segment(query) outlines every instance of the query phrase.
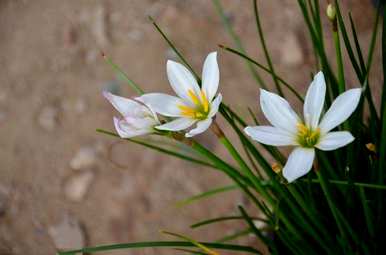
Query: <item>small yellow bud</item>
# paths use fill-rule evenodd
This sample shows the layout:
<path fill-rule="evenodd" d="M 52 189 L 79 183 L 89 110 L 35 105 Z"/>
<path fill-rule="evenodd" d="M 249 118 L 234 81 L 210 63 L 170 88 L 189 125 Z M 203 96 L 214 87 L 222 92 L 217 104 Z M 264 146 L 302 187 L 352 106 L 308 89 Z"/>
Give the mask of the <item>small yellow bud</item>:
<path fill-rule="evenodd" d="M 376 153 L 376 146 L 372 143 L 367 143 L 366 146 L 366 148 L 370 151 L 374 153 Z"/>
<path fill-rule="evenodd" d="M 271 167 L 273 171 L 277 174 L 278 174 L 282 171 L 282 167 L 277 163 L 276 162 L 272 164 Z"/>
<path fill-rule="evenodd" d="M 335 21 L 336 19 L 336 9 L 334 5 L 332 4 L 328 4 L 326 12 L 327 13 L 327 17 L 328 17 L 330 21 Z"/>

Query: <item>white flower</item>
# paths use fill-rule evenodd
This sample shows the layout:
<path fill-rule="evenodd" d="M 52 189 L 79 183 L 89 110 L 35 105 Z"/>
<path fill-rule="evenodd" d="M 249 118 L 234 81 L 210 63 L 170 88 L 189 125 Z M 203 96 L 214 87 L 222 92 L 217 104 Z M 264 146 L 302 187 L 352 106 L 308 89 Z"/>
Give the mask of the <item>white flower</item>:
<path fill-rule="evenodd" d="M 160 124 L 156 114 L 149 105 L 147 105 L 141 101 L 141 98 L 135 98 L 134 100 L 114 95 L 108 92 L 103 92 L 104 97 L 108 100 L 123 117 L 119 118 L 115 117 L 113 118 L 116 131 L 117 131 L 120 137 L 124 138 L 128 138 L 147 134 L 155 132 L 154 127 Z"/>
<path fill-rule="evenodd" d="M 345 121 L 353 112 L 357 107 L 361 94 L 361 88 L 351 89 L 343 93 L 336 98 L 329 109 L 319 122 L 323 108 L 326 91 L 326 86 L 323 73 L 319 72 L 315 77 L 308 90 L 306 96 L 303 109 L 304 117 L 304 123 L 296 114 L 285 99 L 277 95 L 261 89 L 260 100 L 261 108 L 265 116 L 273 126 L 264 126 L 246 127 L 244 131 L 255 140 L 264 144 L 276 146 L 283 146 L 292 145 L 296 147 L 290 155 L 283 169 L 283 176 L 290 182 L 306 174 L 311 170 L 315 155 L 315 148 L 326 151 L 334 150 L 350 143 L 355 139 L 349 131 L 330 131 Z"/>
<path fill-rule="evenodd" d="M 197 126 L 184 135 L 188 138 L 201 133 L 208 129 L 212 122 L 212 119 L 217 112 L 222 99 L 221 93 L 214 100 L 219 84 L 219 70 L 216 57 L 218 53 L 212 52 L 207 57 L 204 63 L 202 75 L 202 87 L 201 90 L 196 80 L 186 67 L 180 64 L 170 60 L 167 63 L 167 71 L 168 79 L 173 89 L 178 96 L 176 97 L 161 93 L 151 93 L 141 96 L 141 99 L 148 104 L 159 114 L 170 117 L 176 117 L 176 119 L 162 125 L 155 127 L 161 130 L 178 131 L 186 129 L 197 123 Z"/>

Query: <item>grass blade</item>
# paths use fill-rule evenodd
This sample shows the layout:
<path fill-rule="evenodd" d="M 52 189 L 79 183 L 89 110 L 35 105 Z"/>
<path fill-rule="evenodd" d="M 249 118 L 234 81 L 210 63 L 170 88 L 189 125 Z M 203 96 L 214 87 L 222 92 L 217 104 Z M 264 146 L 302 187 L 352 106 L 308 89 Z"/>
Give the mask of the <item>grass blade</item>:
<path fill-rule="evenodd" d="M 166 149 L 159 146 L 153 145 L 152 144 L 134 139 L 123 139 L 134 143 L 142 145 L 149 148 L 169 155 L 174 156 L 183 160 L 209 167 L 216 169 L 218 169 L 217 167 L 212 164 L 209 163 L 202 160 L 193 158 L 189 156 L 182 154 L 178 152 Z M 109 131 L 101 129 L 96 129 L 97 132 L 116 137 L 122 139 L 116 133 Z"/>
<path fill-rule="evenodd" d="M 150 15 L 149 18 L 152 23 L 156 29 L 161 35 L 167 43 L 177 55 L 179 58 L 186 66 L 192 73 L 195 77 L 200 84 L 201 82 L 200 76 L 195 72 L 195 71 L 185 58 L 183 56 L 180 52 L 174 45 L 174 44 L 166 35 L 156 22 Z"/>
<path fill-rule="evenodd" d="M 229 19 L 225 14 L 224 10 L 219 0 L 212 0 L 213 3 L 227 31 L 230 36 L 234 42 L 238 50 L 246 55 L 246 51 L 243 46 L 240 39 L 239 38 L 234 31 L 230 23 Z M 264 82 L 257 71 L 250 62 L 246 61 L 245 62 L 253 77 L 256 81 L 262 88 L 266 88 L 265 82 Z"/>
<path fill-rule="evenodd" d="M 191 242 L 181 241 L 150 241 L 148 242 L 144 242 L 126 243 L 107 245 L 102 246 L 88 247 L 80 249 L 75 250 L 58 252 L 58 255 L 74 255 L 80 253 L 94 253 L 108 251 L 128 249 L 149 248 L 166 248 L 189 247 L 196 247 Z M 262 254 L 257 250 L 248 246 L 237 245 L 231 244 L 225 244 L 210 242 L 201 242 L 201 244 L 209 248 L 218 249 L 226 251 L 244 252 L 251 254 Z"/>
<path fill-rule="evenodd" d="M 239 56 L 250 62 L 263 70 L 275 76 L 278 81 L 279 81 L 289 90 L 302 102 L 304 101 L 304 100 L 296 90 L 288 83 L 274 73 L 271 72 L 270 69 L 257 62 L 257 61 L 249 57 L 245 54 L 242 52 L 223 45 L 219 45 L 219 47 L 223 49 Z"/>
<path fill-rule="evenodd" d="M 262 46 L 266 60 L 268 64 L 269 69 L 272 75 L 272 78 L 274 82 L 279 95 L 283 96 L 283 93 L 274 70 L 274 68 L 266 45 L 263 31 L 261 26 L 258 8 L 257 0 L 253 0 L 254 12 L 257 30 L 259 35 L 260 42 Z"/>
<path fill-rule="evenodd" d="M 372 213 L 370 207 L 369 209 L 368 203 L 366 197 L 365 191 L 363 187 L 359 187 L 359 193 L 361 200 L 362 204 L 367 227 L 370 235 L 372 236 L 370 237 L 374 237 L 374 229 L 372 217 Z"/>
<path fill-rule="evenodd" d="M 145 94 L 144 93 L 144 91 L 133 81 L 132 81 L 120 67 L 112 62 L 111 58 L 110 58 L 102 52 L 102 55 L 106 63 L 108 63 L 119 76 L 121 78 L 125 81 L 126 81 L 129 86 L 139 95 Z"/>
<path fill-rule="evenodd" d="M 178 207 L 182 207 L 197 201 L 202 199 L 207 198 L 211 196 L 216 195 L 220 193 L 226 192 L 238 189 L 240 188 L 236 185 L 229 185 L 227 186 L 221 187 L 210 190 L 191 197 L 178 202 L 176 205 Z"/>
<path fill-rule="evenodd" d="M 276 247 L 271 240 L 264 236 L 259 229 L 258 230 L 252 219 L 247 213 L 245 209 L 241 206 L 238 206 L 238 208 L 242 216 L 248 225 L 252 232 L 266 244 L 271 248 L 272 255 L 273 254 L 278 254 Z"/>
<path fill-rule="evenodd" d="M 333 180 L 329 179 L 328 181 L 330 184 L 348 186 L 355 186 L 361 188 L 366 188 L 378 190 L 385 190 L 386 192 L 386 185 L 381 185 L 369 183 L 351 182 L 347 181 L 337 180 Z M 309 180 L 302 180 L 306 182 L 310 181 L 311 183 L 318 184 L 320 183 L 320 180 L 316 179 L 313 179 Z M 323 170 L 324 169 L 320 170 L 323 171 Z"/>
<path fill-rule="evenodd" d="M 198 248 L 199 248 L 206 253 L 210 255 L 218 255 L 220 254 L 210 249 L 206 246 L 199 242 L 191 238 L 184 235 L 179 234 L 167 231 L 161 231 L 161 233 L 169 235 L 182 239 L 191 243 Z"/>
<path fill-rule="evenodd" d="M 245 218 L 241 216 L 226 216 L 224 217 L 219 217 L 202 221 L 201 221 L 190 226 L 192 228 L 196 228 L 214 223 L 226 221 L 235 220 L 242 220 Z M 261 221 L 268 222 L 268 220 L 258 217 L 251 217 L 252 220 L 256 220 Z"/>
<path fill-rule="evenodd" d="M 245 236 L 253 232 L 248 228 L 249 229 L 246 229 L 234 232 L 233 234 L 225 236 L 220 239 L 216 240 L 216 242 L 223 243 L 225 243 L 236 239 L 240 237 Z"/>
<path fill-rule="evenodd" d="M 359 64 L 360 64 L 362 70 L 366 70 L 366 65 L 365 65 L 363 56 L 361 48 L 359 42 L 355 26 L 352 16 L 351 12 L 349 12 L 349 17 L 351 29 L 355 45 L 357 54 L 359 60 Z"/>

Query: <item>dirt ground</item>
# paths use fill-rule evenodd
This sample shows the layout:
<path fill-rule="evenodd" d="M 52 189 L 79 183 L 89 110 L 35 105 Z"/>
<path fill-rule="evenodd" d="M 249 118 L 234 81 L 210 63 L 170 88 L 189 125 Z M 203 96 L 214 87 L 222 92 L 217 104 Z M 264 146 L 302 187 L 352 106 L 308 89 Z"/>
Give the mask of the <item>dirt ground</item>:
<path fill-rule="evenodd" d="M 236 223 L 219 224 L 192 231 L 189 225 L 203 219 L 238 213 L 236 205 L 246 201 L 239 192 L 232 192 L 202 201 L 184 208 L 175 208 L 175 202 L 208 189 L 231 183 L 228 179 L 215 171 L 190 164 L 135 145 L 96 133 L 95 128 L 112 129 L 112 115 L 117 114 L 101 95 L 102 90 L 106 89 L 125 96 L 135 95 L 115 74 L 100 56 L 101 49 L 146 91 L 171 91 L 166 78 L 165 60 L 177 58 L 153 27 L 147 18 L 149 14 L 155 18 L 195 67 L 199 71 L 207 52 L 218 50 L 221 76 L 220 89 L 225 101 L 241 111 L 248 104 L 258 111 L 258 87 L 251 78 L 243 62 L 239 58 L 219 50 L 218 44 L 234 45 L 225 32 L 211 0 L 141 0 L 120 1 L 0 0 L 0 237 L 0 255 L 43 255 L 54 254 L 57 248 L 163 239 L 168 240 L 158 230 L 166 230 L 186 234 L 201 240 L 214 240 L 247 227 Z M 295 0 L 277 0 L 273 1 L 260 1 L 260 11 L 268 45 L 279 74 L 304 93 L 313 65 L 313 56 L 300 12 Z M 237 32 L 245 43 L 249 53 L 264 63 L 263 53 L 257 38 L 251 2 L 244 0 L 222 1 Z M 343 1 L 343 5 L 352 10 L 357 23 L 361 41 L 367 47 L 371 31 L 374 11 L 369 1 Z M 225 152 L 208 131 L 198 138 L 207 146 L 221 155 Z M 147 249 L 100 254 L 179 254 L 173 251 Z M 350 66 L 347 70 L 347 84 L 357 85 Z M 328 23 L 325 19 L 326 39 L 330 38 Z M 380 65 L 374 65 L 373 76 L 379 73 Z M 243 242 L 258 243 L 252 237 Z M 380 55 L 378 50 L 373 61 L 379 61 Z M 263 75 L 270 85 L 272 79 Z"/>

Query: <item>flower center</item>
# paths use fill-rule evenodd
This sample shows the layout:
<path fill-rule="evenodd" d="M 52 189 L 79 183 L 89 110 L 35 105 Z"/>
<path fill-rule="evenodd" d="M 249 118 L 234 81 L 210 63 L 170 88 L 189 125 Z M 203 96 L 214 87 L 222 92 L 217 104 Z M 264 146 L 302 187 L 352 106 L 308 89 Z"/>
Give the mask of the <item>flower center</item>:
<path fill-rule="evenodd" d="M 208 114 L 209 114 L 210 108 L 209 102 L 203 90 L 200 91 L 200 95 L 199 96 L 194 93 L 194 91 L 190 90 L 189 89 L 188 94 L 189 96 L 194 105 L 193 107 L 185 105 L 177 105 L 180 110 L 182 115 L 186 117 L 202 120 L 207 118 Z"/>
<path fill-rule="evenodd" d="M 297 126 L 298 131 L 297 136 L 297 142 L 303 147 L 307 148 L 311 148 L 315 146 L 318 142 L 320 137 L 320 129 L 318 128 L 315 130 L 301 123 L 298 123 Z"/>

